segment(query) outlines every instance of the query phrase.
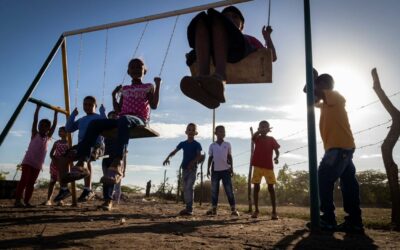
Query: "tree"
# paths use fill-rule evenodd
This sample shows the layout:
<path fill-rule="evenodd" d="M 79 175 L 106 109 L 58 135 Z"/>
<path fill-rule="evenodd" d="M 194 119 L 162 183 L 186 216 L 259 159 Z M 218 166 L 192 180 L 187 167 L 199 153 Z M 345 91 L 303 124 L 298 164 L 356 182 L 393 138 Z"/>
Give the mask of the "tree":
<path fill-rule="evenodd" d="M 392 203 L 391 220 L 397 229 L 400 229 L 400 189 L 398 173 L 398 167 L 394 160 L 393 155 L 393 151 L 394 147 L 399 139 L 400 135 L 400 111 L 395 107 L 382 88 L 376 68 L 373 68 L 371 72 L 373 80 L 373 88 L 384 107 L 388 112 L 392 119 L 392 124 L 388 133 L 382 144 L 381 148 L 382 156 L 388 179 L 388 180 Z"/>

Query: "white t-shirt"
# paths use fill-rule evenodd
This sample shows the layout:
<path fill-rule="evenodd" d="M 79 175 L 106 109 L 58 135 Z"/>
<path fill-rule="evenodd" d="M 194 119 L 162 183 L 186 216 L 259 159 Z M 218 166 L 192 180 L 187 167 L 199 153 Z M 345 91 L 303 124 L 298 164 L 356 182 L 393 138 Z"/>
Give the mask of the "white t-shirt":
<path fill-rule="evenodd" d="M 217 142 L 212 143 L 209 148 L 209 154 L 210 158 L 212 155 L 213 159 L 214 167 L 214 171 L 222 171 L 230 169 L 231 167 L 227 162 L 228 153 L 229 154 L 231 154 L 231 146 L 229 142 L 228 142 L 223 141 L 220 146 Z"/>

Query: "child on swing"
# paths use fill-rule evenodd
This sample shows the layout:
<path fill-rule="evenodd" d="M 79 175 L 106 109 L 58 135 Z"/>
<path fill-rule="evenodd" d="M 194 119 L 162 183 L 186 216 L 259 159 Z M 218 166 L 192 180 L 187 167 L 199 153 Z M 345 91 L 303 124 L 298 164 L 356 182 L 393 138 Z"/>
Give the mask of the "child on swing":
<path fill-rule="evenodd" d="M 64 155 L 69 148 L 69 145 L 67 139 L 67 134 L 66 129 L 64 126 L 59 128 L 58 133 L 58 134 L 61 139 L 54 142 L 53 146 L 49 154 L 52 161 L 51 160 L 50 169 L 50 180 L 48 189 L 48 193 L 47 200 L 44 204 L 49 206 L 53 204 L 52 203 L 51 198 L 54 191 L 54 188 L 57 181 L 59 181 L 59 171 L 58 167 L 56 163 L 56 159 L 61 156 Z"/>
<path fill-rule="evenodd" d="M 22 162 L 22 174 L 16 190 L 16 194 L 15 207 L 34 207 L 29 203 L 33 193 L 35 183 L 41 170 L 47 153 L 48 143 L 51 139 L 56 127 L 57 123 L 57 116 L 58 112 L 54 110 L 54 118 L 52 123 L 47 119 L 43 119 L 38 122 L 39 111 L 41 107 L 40 105 L 37 105 L 34 115 L 32 126 L 31 140 Z"/>
<path fill-rule="evenodd" d="M 96 113 L 97 102 L 95 96 L 86 96 L 83 101 L 83 109 L 86 115 L 76 120 L 76 118 L 79 113 L 77 108 L 74 109 L 66 123 L 66 131 L 70 133 L 78 130 L 78 142 L 82 141 L 84 137 L 88 130 L 88 127 L 91 121 L 106 118 L 104 105 L 101 105 L 99 109 L 100 114 Z M 92 189 L 92 170 L 91 166 L 90 161 L 94 161 L 103 154 L 104 148 L 104 144 L 102 136 L 98 136 L 93 146 L 90 151 L 91 155 L 90 160 L 88 163 L 88 170 L 85 174 L 84 179 L 84 189 L 81 194 L 77 201 L 80 202 L 85 202 L 91 200 L 95 195 Z M 55 201 L 60 201 L 66 198 L 70 195 L 66 182 L 62 181 L 60 191 L 58 195 L 56 196 Z"/>
<path fill-rule="evenodd" d="M 227 63 L 234 63 L 238 62 L 256 50 L 264 47 L 260 41 L 253 37 L 242 33 L 245 19 L 239 9 L 233 6 L 228 6 L 220 12 L 210 8 L 207 12 L 202 12 L 193 18 L 188 27 L 187 33 L 189 45 L 193 49 L 187 56 L 187 63 L 189 67 L 197 59 L 199 76 L 196 77 L 186 76 L 182 78 L 180 86 L 183 93 L 194 100 L 211 109 L 217 108 L 220 104 L 225 102 L 224 90 L 224 86 L 226 82 L 226 67 Z M 269 25 L 262 28 L 262 33 L 265 40 L 266 47 L 272 49 L 273 62 L 277 59 L 276 52 L 271 37 L 272 29 Z M 210 57 L 213 61 L 215 66 L 215 72 L 210 75 Z"/>
<path fill-rule="evenodd" d="M 175 155 L 180 149 L 183 149 L 183 157 L 181 165 L 183 170 L 182 177 L 183 175 L 183 180 L 184 200 L 186 204 L 186 209 L 181 210 L 179 214 L 185 216 L 189 216 L 193 215 L 193 200 L 194 192 L 193 188 L 196 180 L 197 164 L 202 159 L 201 152 L 202 148 L 200 143 L 193 138 L 197 135 L 197 126 L 193 123 L 188 123 L 187 127 L 185 132 L 187 136 L 187 140 L 180 142 L 177 146 L 167 157 L 162 164 L 165 166 L 170 164 L 169 159 Z"/>
<path fill-rule="evenodd" d="M 106 183 L 115 184 L 119 183 L 123 175 L 123 159 L 124 153 L 129 141 L 129 129 L 140 125 L 144 125 L 148 123 L 150 116 L 150 108 L 154 109 L 158 108 L 161 77 L 154 77 L 155 86 L 151 83 L 143 83 L 142 80 L 147 71 L 145 64 L 141 59 L 136 58 L 129 61 L 127 73 L 132 77 L 132 84 L 123 86 L 119 84 L 112 93 L 114 110 L 118 113 L 118 119 L 105 119 L 93 120 L 89 125 L 84 137 L 77 146 L 77 153 L 75 157 L 78 161 L 73 168 L 74 172 L 79 173 L 84 173 L 88 171 L 87 166 L 90 159 L 90 148 L 95 145 L 97 138 L 102 131 L 117 128 L 118 132 L 115 146 L 110 154 L 112 161 L 108 167 L 106 175 L 102 177 L 101 182 Z M 83 177 L 77 174 L 75 180 Z M 118 93 L 121 93 L 120 99 L 117 98 Z"/>

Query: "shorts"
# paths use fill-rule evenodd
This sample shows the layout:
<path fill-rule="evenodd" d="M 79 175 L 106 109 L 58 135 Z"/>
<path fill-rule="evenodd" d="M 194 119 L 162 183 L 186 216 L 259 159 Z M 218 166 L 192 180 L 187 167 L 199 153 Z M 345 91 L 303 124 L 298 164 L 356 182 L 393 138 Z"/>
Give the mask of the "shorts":
<path fill-rule="evenodd" d="M 210 41 L 210 52 L 211 56 L 213 55 L 212 38 L 212 30 L 213 20 L 217 19 L 222 21 L 223 24 L 226 29 L 228 36 L 228 55 L 227 62 L 231 63 L 235 63 L 241 60 L 245 57 L 252 52 L 250 46 L 245 38 L 243 34 L 231 21 L 219 12 L 213 9 L 208 9 L 207 12 L 204 11 L 195 16 L 190 23 L 187 29 L 187 34 L 189 45 L 191 48 L 195 49 L 195 41 L 197 21 L 203 20 L 207 27 L 209 31 Z M 186 64 L 187 62 L 188 67 L 196 61 L 196 54 L 194 50 L 192 50 L 186 55 L 187 59 Z"/>
<path fill-rule="evenodd" d="M 254 166 L 253 172 L 252 183 L 255 184 L 260 184 L 262 180 L 262 178 L 263 176 L 266 180 L 267 184 L 276 184 L 276 180 L 275 175 L 273 169 L 270 169 L 262 168 Z"/>
<path fill-rule="evenodd" d="M 50 168 L 50 182 L 57 182 L 59 179 L 58 167 L 52 162 L 51 161 Z"/>

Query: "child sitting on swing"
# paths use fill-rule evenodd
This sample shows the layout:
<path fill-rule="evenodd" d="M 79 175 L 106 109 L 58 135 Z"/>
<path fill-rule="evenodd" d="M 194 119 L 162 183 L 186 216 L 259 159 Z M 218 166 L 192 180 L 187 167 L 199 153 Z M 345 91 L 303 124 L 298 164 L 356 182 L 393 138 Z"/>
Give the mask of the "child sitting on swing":
<path fill-rule="evenodd" d="M 221 13 L 211 8 L 206 12 L 202 12 L 192 19 L 188 27 L 187 33 L 189 45 L 193 49 L 187 56 L 187 65 L 191 66 L 197 59 L 199 76 L 195 77 L 187 76 L 183 77 L 181 81 L 181 89 L 184 94 L 211 109 L 217 108 L 220 104 L 225 102 L 224 87 L 227 78 L 226 73 L 226 67 L 227 63 L 234 63 L 238 62 L 256 50 L 264 47 L 260 41 L 253 37 L 242 33 L 244 25 L 244 18 L 240 10 L 233 6 L 224 8 Z M 272 49 L 273 62 L 277 59 L 276 52 L 271 37 L 272 29 L 269 25 L 262 28 L 262 33 L 265 40 L 266 47 Z M 215 68 L 215 72 L 210 76 L 210 58 L 212 58 Z"/>
<path fill-rule="evenodd" d="M 106 174 L 101 180 L 103 183 L 118 184 L 123 176 L 123 155 L 129 141 L 129 129 L 140 125 L 144 125 L 148 123 L 150 116 L 150 108 L 154 109 L 158 108 L 161 77 L 154 77 L 155 88 L 152 83 L 143 83 L 142 80 L 147 71 L 145 64 L 141 59 L 136 58 L 129 61 L 127 73 L 132 77 L 132 84 L 123 86 L 119 84 L 112 93 L 114 110 L 118 113 L 118 119 L 104 119 L 94 120 L 90 123 L 83 139 L 77 146 L 77 153 L 75 157 L 78 161 L 73 168 L 75 172 L 79 172 L 83 173 L 87 172 L 87 165 L 90 159 L 90 150 L 94 145 L 98 136 L 102 131 L 117 128 L 118 130 L 116 144 L 109 156 L 113 159 Z M 118 101 L 117 94 L 122 93 Z"/>
<path fill-rule="evenodd" d="M 52 124 L 49 119 L 43 119 L 38 122 L 39 111 L 41 106 L 37 105 L 34 115 L 34 121 L 33 119 L 32 129 L 31 140 L 22 162 L 22 174 L 16 190 L 16 194 L 15 207 L 33 207 L 29 202 L 32 196 L 34 188 L 34 185 L 43 166 L 45 159 L 49 142 L 55 130 L 57 123 L 57 115 L 59 113 L 55 110 L 53 122 Z M 21 201 L 23 197 L 24 201 Z"/>

